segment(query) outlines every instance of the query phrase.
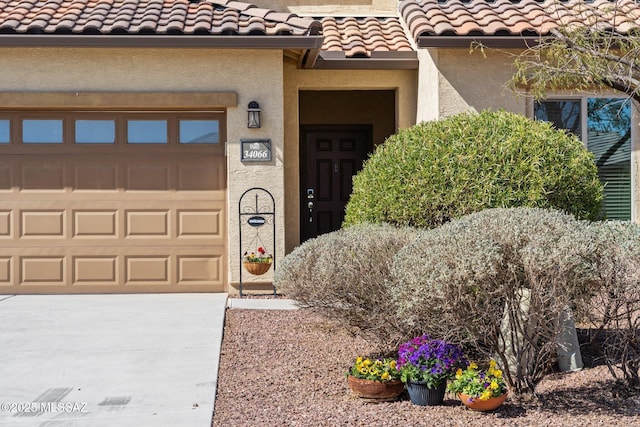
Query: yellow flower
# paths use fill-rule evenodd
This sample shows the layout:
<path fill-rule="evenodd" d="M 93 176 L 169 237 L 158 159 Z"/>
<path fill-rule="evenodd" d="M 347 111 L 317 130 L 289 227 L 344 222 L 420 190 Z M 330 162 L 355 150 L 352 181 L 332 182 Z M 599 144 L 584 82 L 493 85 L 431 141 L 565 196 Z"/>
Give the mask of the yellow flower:
<path fill-rule="evenodd" d="M 498 369 L 496 370 L 494 370 L 493 375 L 497 378 L 501 378 L 502 376 L 502 371 Z"/>
<path fill-rule="evenodd" d="M 492 381 L 490 385 L 490 389 L 495 390 L 499 388 L 499 386 L 497 382 L 496 381 Z"/>
<path fill-rule="evenodd" d="M 477 363 L 471 362 L 468 367 L 469 370 L 477 369 L 478 367 Z"/>
<path fill-rule="evenodd" d="M 360 365 L 357 369 L 361 374 L 366 375 L 368 371 L 369 370 L 365 367 L 361 366 Z"/>
<path fill-rule="evenodd" d="M 356 360 L 356 364 L 358 364 L 362 363 L 363 359 L 362 357 L 358 357 Z"/>
<path fill-rule="evenodd" d="M 384 372 L 381 376 L 382 381 L 383 380 L 387 380 L 389 378 L 389 374 L 388 372 Z"/>
<path fill-rule="evenodd" d="M 495 360 L 491 360 L 489 365 L 490 369 L 495 369 L 496 365 L 496 361 Z"/>
<path fill-rule="evenodd" d="M 479 399 L 483 401 L 485 401 L 489 399 L 492 395 L 492 391 L 488 390 L 486 390 L 480 395 Z"/>
<path fill-rule="evenodd" d="M 455 374 L 456 378 L 460 378 L 461 377 L 463 372 L 461 368 L 458 368 L 458 369 Z"/>
<path fill-rule="evenodd" d="M 363 361 L 363 365 L 366 366 L 370 366 L 372 364 L 371 360 L 367 359 Z"/>
<path fill-rule="evenodd" d="M 374 366 L 382 366 L 382 361 L 378 360 L 376 360 L 374 364 L 376 365 Z"/>
<path fill-rule="evenodd" d="M 396 362 L 397 361 L 393 360 L 389 362 L 389 365 L 391 369 L 395 369 L 396 367 Z"/>

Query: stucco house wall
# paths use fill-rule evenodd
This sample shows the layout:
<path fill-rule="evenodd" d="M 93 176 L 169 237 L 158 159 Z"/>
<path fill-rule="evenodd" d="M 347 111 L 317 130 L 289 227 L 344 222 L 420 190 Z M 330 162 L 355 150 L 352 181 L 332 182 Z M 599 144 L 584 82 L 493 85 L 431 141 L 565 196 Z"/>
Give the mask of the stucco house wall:
<path fill-rule="evenodd" d="M 417 106 L 417 122 L 441 119 L 462 112 L 501 108 L 520 114 L 526 114 L 527 98 L 512 92 L 505 86 L 514 73 L 512 52 L 500 52 L 493 50 L 485 50 L 484 54 L 479 51 L 471 51 L 467 49 L 443 49 L 426 48 L 417 50 L 420 64 L 419 84 Z"/>
<path fill-rule="evenodd" d="M 239 280 L 239 261 L 237 204 L 242 192 L 253 186 L 266 187 L 276 198 L 276 221 L 276 254 L 283 256 L 300 243 L 299 216 L 299 90 L 390 90 L 395 92 L 396 113 L 395 128 L 409 127 L 415 123 L 417 95 L 417 70 L 299 70 L 294 63 L 283 62 L 281 50 L 172 49 L 58 48 L 0 48 L 1 57 L 11 57 L 13 61 L 0 63 L 0 92 L 122 92 L 134 99 L 138 93 L 170 92 L 175 94 L 191 92 L 237 92 L 237 107 L 227 108 L 227 181 L 228 275 L 229 291 L 237 287 Z M 270 163 L 240 161 L 240 139 L 269 138 L 273 145 L 273 159 Z M 262 111 L 262 128 L 247 129 L 247 103 L 254 100 L 260 104 Z M 55 98 L 48 97 L 44 104 L 33 105 L 34 109 L 59 108 Z M 258 280 L 269 284 L 273 274 L 267 273 Z"/>
<path fill-rule="evenodd" d="M 531 117 L 533 103 L 524 90 L 520 95 L 512 92 L 505 86 L 513 74 L 513 58 L 520 50 L 487 49 L 483 52 L 466 48 L 418 48 L 409 31 L 410 21 L 401 24 L 417 53 L 419 69 L 398 69 L 417 64 L 403 62 L 404 56 L 387 56 L 357 57 L 335 61 L 339 56 L 326 56 L 318 69 L 304 68 L 311 65 L 298 59 L 314 57 L 315 51 L 305 52 L 291 48 L 236 49 L 214 48 L 168 48 L 10 47 L 0 49 L 0 94 L 5 100 L 18 93 L 43 94 L 24 107 L 36 110 L 63 109 L 71 93 L 116 93 L 127 98 L 134 109 L 160 109 L 168 111 L 190 108 L 189 96 L 196 93 L 231 95 L 224 104 L 211 106 L 226 109 L 227 253 L 226 281 L 230 292 L 239 285 L 240 253 L 238 229 L 238 201 L 242 193 L 250 187 L 264 187 L 274 195 L 276 204 L 276 256 L 281 257 L 300 244 L 300 126 L 310 124 L 364 124 L 376 122 L 375 114 L 387 114 L 392 107 L 396 116 L 391 119 L 385 115 L 384 125 L 374 129 L 374 143 L 379 143 L 388 134 L 426 120 L 438 120 L 461 112 L 503 109 Z M 349 0 L 345 2 L 258 0 L 254 4 L 270 9 L 317 17 L 372 16 L 397 17 L 398 3 L 392 0 Z M 300 93 L 305 91 L 388 91 L 394 95 L 393 106 L 369 111 L 327 110 L 327 101 L 301 108 Z M 272 143 L 272 160 L 268 162 L 242 162 L 240 158 L 240 139 L 268 138 Z M 633 219 L 640 219 L 640 192 L 636 185 L 640 172 L 637 136 L 639 130 L 634 128 L 632 162 L 634 194 Z M 247 104 L 252 101 L 258 102 L 262 110 L 262 128 L 247 129 Z M 154 105 L 149 105 L 142 94 L 162 95 L 164 101 Z M 257 280 L 269 287 L 273 276 L 271 271 Z M 322 67 L 345 67 L 349 69 L 322 69 Z M 360 22 L 360 30 L 368 29 L 367 24 Z M 301 110 L 307 113 L 301 120 Z"/>
<path fill-rule="evenodd" d="M 238 212 L 237 204 L 241 193 L 253 186 L 263 186 L 276 196 L 284 194 L 283 164 L 284 158 L 283 63 L 281 50 L 170 49 L 54 48 L 0 48 L 0 58 L 11 58 L 11 61 L 0 61 L 0 92 L 72 92 L 87 91 L 124 92 L 134 100 L 139 93 L 167 92 L 237 92 L 237 106 L 227 109 L 227 174 L 228 196 L 227 204 L 228 232 L 228 282 L 239 281 Z M 272 162 L 241 163 L 240 158 L 240 139 L 269 138 L 272 142 Z M 262 107 L 262 127 L 258 129 L 247 129 L 247 104 L 255 99 Z M 276 254 L 284 254 L 285 215 L 276 215 Z M 34 110 L 60 107 L 55 98 L 50 96 L 44 101 L 33 105 Z M 284 212 L 284 197 L 276 197 L 276 212 Z M 171 106 L 180 109 L 182 105 Z"/>

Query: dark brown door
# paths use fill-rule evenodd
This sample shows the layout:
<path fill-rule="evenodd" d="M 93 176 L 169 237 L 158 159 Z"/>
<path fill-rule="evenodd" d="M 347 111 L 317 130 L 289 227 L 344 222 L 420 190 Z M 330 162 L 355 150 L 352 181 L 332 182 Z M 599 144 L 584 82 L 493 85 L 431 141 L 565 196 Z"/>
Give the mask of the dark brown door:
<path fill-rule="evenodd" d="M 301 241 L 339 229 L 344 219 L 345 207 L 352 190 L 352 176 L 362 168 L 363 161 L 372 147 L 371 126 L 332 126 L 322 127 L 314 126 L 301 129 L 301 221 Z"/>

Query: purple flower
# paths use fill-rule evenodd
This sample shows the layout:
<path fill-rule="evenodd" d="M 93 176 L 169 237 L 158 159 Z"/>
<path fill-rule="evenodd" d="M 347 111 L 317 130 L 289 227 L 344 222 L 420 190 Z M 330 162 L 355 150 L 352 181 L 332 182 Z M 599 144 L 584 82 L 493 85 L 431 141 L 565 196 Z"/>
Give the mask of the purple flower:
<path fill-rule="evenodd" d="M 403 368 L 415 373 L 411 376 L 416 377 L 417 372 L 421 372 L 418 378 L 411 378 L 416 380 L 433 381 L 438 382 L 446 379 L 452 376 L 458 367 L 466 367 L 468 363 L 460 347 L 454 344 L 442 340 L 432 339 L 428 334 L 414 338 L 400 345 L 398 352 L 397 368 L 400 370 Z"/>

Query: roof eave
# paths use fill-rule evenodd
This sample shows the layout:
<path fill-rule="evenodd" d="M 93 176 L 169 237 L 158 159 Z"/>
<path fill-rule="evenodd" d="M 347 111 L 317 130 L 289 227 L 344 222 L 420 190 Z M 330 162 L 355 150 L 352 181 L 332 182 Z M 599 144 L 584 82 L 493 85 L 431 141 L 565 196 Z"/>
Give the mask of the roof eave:
<path fill-rule="evenodd" d="M 232 48 L 255 49 L 306 49 L 321 48 L 323 40 L 323 36 L 261 35 L 244 36 L 240 35 L 125 35 L 47 34 L 0 34 L 0 47 L 97 47 L 112 48 L 116 47 L 141 48 L 151 48 L 155 47 L 170 48 Z"/>
<path fill-rule="evenodd" d="M 325 58 L 320 55 L 316 61 L 313 69 L 358 69 L 363 70 L 367 69 L 388 70 L 418 70 L 418 58 L 351 58 L 337 59 Z"/>
<path fill-rule="evenodd" d="M 534 45 L 538 43 L 542 36 L 419 36 L 417 42 L 418 48 L 469 48 L 474 42 L 490 48 L 526 48 Z"/>

